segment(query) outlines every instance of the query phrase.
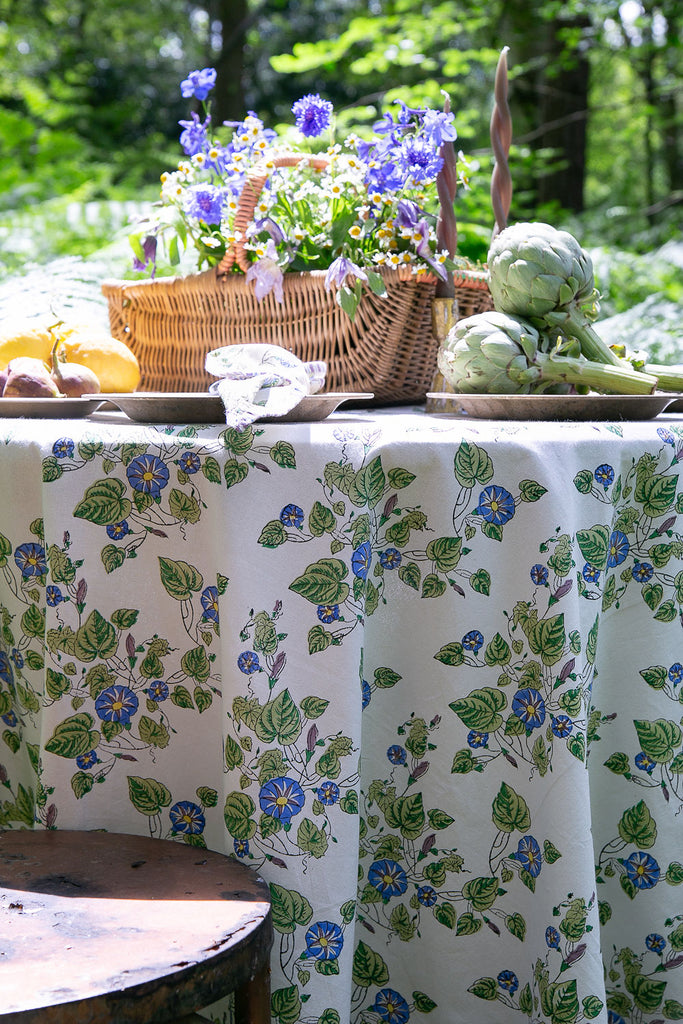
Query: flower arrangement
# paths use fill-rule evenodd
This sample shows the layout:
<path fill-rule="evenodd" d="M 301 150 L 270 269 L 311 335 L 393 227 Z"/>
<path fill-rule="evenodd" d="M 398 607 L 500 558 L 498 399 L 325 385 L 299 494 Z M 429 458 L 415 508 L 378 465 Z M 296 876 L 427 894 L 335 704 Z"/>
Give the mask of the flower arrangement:
<path fill-rule="evenodd" d="M 354 134 L 336 142 L 333 105 L 318 95 L 307 95 L 293 104 L 294 129 L 279 136 L 250 111 L 242 122 L 227 122 L 214 132 L 208 97 L 217 80 L 214 68 L 193 71 L 181 84 L 182 96 L 197 101 L 200 110 L 181 122 L 180 142 L 185 155 L 174 171 L 163 174 L 160 201 L 131 237 L 135 269 L 155 273 L 158 241 L 163 241 L 171 266 L 179 265 L 182 249 L 195 248 L 198 269 L 224 264 L 238 242 L 248 256 L 246 275 L 260 301 L 271 292 L 281 303 L 283 274 L 291 272 L 326 270 L 325 285 L 352 320 L 365 285 L 378 295 L 386 294 L 381 268 L 403 268 L 407 276 L 430 275 L 445 282 L 456 264 L 437 232 L 440 199 L 436 181 L 447 159 L 450 176 L 456 164 L 453 143 L 457 135 L 448 101 L 444 111 L 410 107 L 398 100 L 398 111 L 386 113 L 375 123 L 369 139 Z M 240 231 L 235 220 L 243 188 L 253 173 L 267 176 L 247 230 Z M 295 167 L 275 167 L 277 156 L 294 152 L 301 155 Z M 466 163 L 461 154 L 457 162 L 457 181 L 466 184 Z"/>

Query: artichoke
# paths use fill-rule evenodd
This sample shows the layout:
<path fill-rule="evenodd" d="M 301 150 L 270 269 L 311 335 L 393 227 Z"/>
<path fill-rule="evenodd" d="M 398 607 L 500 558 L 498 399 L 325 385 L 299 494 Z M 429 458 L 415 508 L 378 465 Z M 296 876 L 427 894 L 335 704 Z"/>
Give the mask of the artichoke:
<path fill-rule="evenodd" d="M 593 266 L 590 257 L 571 234 L 540 222 L 515 224 L 505 229 L 493 240 L 488 254 L 489 286 L 496 310 L 526 319 L 542 330 L 553 327 L 577 339 L 581 345 L 581 352 L 587 359 L 616 366 L 623 365 L 617 355 L 603 342 L 589 322 L 596 317 L 598 294 L 594 286 Z"/>
<path fill-rule="evenodd" d="M 651 394 L 657 385 L 657 377 L 635 371 L 626 364 L 612 366 L 586 359 L 581 353 L 578 342 L 558 336 L 553 343 L 542 337 L 532 324 L 498 311 L 492 311 L 473 315 L 459 321 L 449 332 L 438 353 L 439 370 L 455 392 L 464 393 L 514 394 L 569 393 L 577 390 L 624 394 Z"/>

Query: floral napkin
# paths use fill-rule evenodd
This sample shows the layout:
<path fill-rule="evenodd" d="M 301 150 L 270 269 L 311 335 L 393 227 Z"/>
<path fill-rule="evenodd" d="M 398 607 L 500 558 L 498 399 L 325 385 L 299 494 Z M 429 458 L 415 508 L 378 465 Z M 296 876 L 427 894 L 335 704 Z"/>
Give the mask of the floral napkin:
<path fill-rule="evenodd" d="M 303 362 L 286 350 L 277 346 L 264 344 L 229 345 L 209 352 L 205 359 L 205 371 L 219 379 L 210 385 L 209 392 L 220 395 L 225 408 L 226 424 L 240 430 L 260 417 L 285 415 L 299 404 L 305 395 L 318 393 L 324 385 L 327 365 L 323 362 Z"/>

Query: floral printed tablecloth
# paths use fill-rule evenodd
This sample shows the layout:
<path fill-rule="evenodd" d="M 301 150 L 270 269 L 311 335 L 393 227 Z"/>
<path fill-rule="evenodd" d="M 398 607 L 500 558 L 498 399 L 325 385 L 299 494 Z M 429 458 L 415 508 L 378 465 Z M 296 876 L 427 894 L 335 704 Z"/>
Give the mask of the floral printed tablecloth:
<path fill-rule="evenodd" d="M 340 413 L 318 424 L 259 424 L 239 433 L 218 425 L 153 427 L 105 414 L 78 421 L 0 420 L 0 827 L 118 829 L 223 850 L 254 867 L 270 884 L 275 932 L 272 1011 L 277 1024 L 603 1022 L 644 1024 L 683 1019 L 683 486 L 679 485 L 683 421 L 672 417 L 637 423 L 508 423 L 466 420 L 406 409 Z"/>

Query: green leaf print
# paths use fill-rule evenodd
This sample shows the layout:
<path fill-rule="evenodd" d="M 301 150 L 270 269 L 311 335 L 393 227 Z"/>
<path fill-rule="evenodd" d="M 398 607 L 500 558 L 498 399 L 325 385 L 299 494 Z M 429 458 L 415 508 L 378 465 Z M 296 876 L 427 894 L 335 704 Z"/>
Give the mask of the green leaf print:
<path fill-rule="evenodd" d="M 308 900 L 297 891 L 288 889 L 272 882 L 269 887 L 271 899 L 271 910 L 274 929 L 283 934 L 293 934 L 298 926 L 306 926 L 310 921 L 314 912 Z"/>
<path fill-rule="evenodd" d="M 386 964 L 381 955 L 373 950 L 362 941 L 359 941 L 354 953 L 352 977 L 354 984 L 362 988 L 369 988 L 373 986 L 383 986 L 389 981 L 389 972 Z"/>
<path fill-rule="evenodd" d="M 620 820 L 618 827 L 619 834 L 626 843 L 632 843 L 641 849 L 649 849 L 654 845 L 657 835 L 657 827 L 645 802 L 641 800 L 635 805 L 625 810 Z"/>
<path fill-rule="evenodd" d="M 660 719 L 655 721 L 635 720 L 634 724 L 640 743 L 641 749 L 658 763 L 666 763 L 672 759 L 677 748 L 680 747 L 683 736 L 679 727 L 674 721 Z"/>
<path fill-rule="evenodd" d="M 171 802 L 172 797 L 167 787 L 155 779 L 132 776 L 128 776 L 128 783 L 129 797 L 133 805 L 141 814 L 152 817 L 159 814 L 162 808 L 168 806 Z"/>
<path fill-rule="evenodd" d="M 258 539 L 258 543 L 264 547 L 273 549 L 287 542 L 287 534 L 284 525 L 278 520 L 271 520 L 264 526 Z"/>
<path fill-rule="evenodd" d="M 227 459 L 223 468 L 225 482 L 228 489 L 240 483 L 247 477 L 249 470 L 249 466 L 243 462 L 238 462 L 235 458 Z"/>
<path fill-rule="evenodd" d="M 163 723 L 157 723 L 146 715 L 142 715 L 138 725 L 139 734 L 142 741 L 153 746 L 163 749 L 168 745 L 171 736 Z"/>
<path fill-rule="evenodd" d="M 273 1015 L 277 1018 L 280 1024 L 295 1024 L 299 1021 L 302 1007 L 302 1003 L 297 986 L 293 985 L 286 988 L 278 989 L 273 992 L 271 998 L 271 1007 Z"/>
<path fill-rule="evenodd" d="M 297 845 L 302 851 L 310 853 L 317 859 L 323 857 L 327 850 L 328 846 L 328 838 L 326 833 L 321 829 L 317 827 L 311 819 L 304 818 L 298 827 L 296 839 Z"/>
<path fill-rule="evenodd" d="M 348 568 L 341 560 L 334 558 L 324 558 L 316 562 L 308 565 L 304 573 L 289 585 L 289 589 L 297 593 L 315 605 L 331 605 L 344 603 L 349 592 L 348 584 L 342 582 L 348 574 Z"/>
<path fill-rule="evenodd" d="M 499 791 L 492 804 L 492 821 L 500 831 L 511 833 L 514 829 L 524 833 L 530 828 L 531 818 L 527 803 L 522 796 L 506 783 L 502 782 Z"/>
<path fill-rule="evenodd" d="M 383 494 L 386 483 L 386 479 L 381 463 L 381 456 L 376 456 L 369 464 L 358 471 L 356 475 L 356 489 L 362 500 L 370 509 L 374 508 L 380 500 Z"/>
<path fill-rule="evenodd" d="M 511 649 L 507 642 L 498 631 L 484 650 L 484 658 L 485 662 L 488 666 L 503 665 L 508 664 L 511 658 Z"/>
<path fill-rule="evenodd" d="M 402 468 L 395 468 L 388 471 L 387 476 L 389 485 L 392 489 L 399 490 L 405 488 L 417 478 L 414 473 Z"/>
<path fill-rule="evenodd" d="M 0 533 L 0 568 L 4 567 L 8 561 L 8 556 L 11 555 L 12 549 L 12 545 L 6 536 Z"/>
<path fill-rule="evenodd" d="M 523 502 L 534 502 L 539 500 L 548 490 L 536 481 L 524 479 L 519 483 L 520 497 Z"/>
<path fill-rule="evenodd" d="M 634 492 L 634 499 L 642 504 L 644 514 L 653 518 L 663 514 L 672 508 L 675 499 L 678 479 L 677 475 L 668 476 L 661 474 L 654 474 L 650 476 L 639 476 Z"/>
<path fill-rule="evenodd" d="M 256 823 L 250 816 L 255 812 L 255 804 L 249 795 L 241 792 L 234 791 L 227 796 L 224 807 L 224 818 L 227 830 L 234 839 L 250 840 L 257 831 Z"/>
<path fill-rule="evenodd" d="M 264 706 L 255 729 L 257 737 L 267 743 L 277 742 L 280 746 L 295 743 L 302 731 L 301 715 L 288 689 L 284 689 L 275 699 Z"/>
<path fill-rule="evenodd" d="M 21 620 L 21 628 L 23 633 L 32 637 L 43 637 L 45 629 L 45 612 L 35 604 L 31 604 L 23 614 Z"/>
<path fill-rule="evenodd" d="M 199 504 L 196 498 L 176 488 L 172 488 L 169 495 L 169 510 L 172 516 L 183 522 L 192 523 L 196 523 L 200 519 L 201 511 Z"/>
<path fill-rule="evenodd" d="M 454 459 L 454 473 L 457 480 L 463 487 L 472 488 L 478 483 L 484 485 L 492 479 L 494 471 L 492 460 L 485 450 L 474 443 L 463 441 L 459 446 Z"/>
<path fill-rule="evenodd" d="M 101 551 L 100 557 L 106 573 L 109 574 L 122 566 L 126 560 L 126 550 L 121 548 L 113 544 L 107 544 Z"/>
<path fill-rule="evenodd" d="M 98 746 L 100 733 L 92 728 L 94 720 L 90 714 L 82 712 L 63 720 L 56 725 L 52 735 L 45 745 L 47 751 L 58 756 L 70 759 L 88 753 Z"/>
<path fill-rule="evenodd" d="M 509 932 L 521 941 L 523 942 L 526 934 L 526 922 L 520 913 L 514 913 L 505 917 L 505 924 Z"/>
<path fill-rule="evenodd" d="M 652 1013 L 660 1006 L 666 987 L 666 981 L 654 981 L 642 974 L 628 972 L 625 976 L 625 986 L 633 997 L 636 1007 L 645 1013 Z"/>
<path fill-rule="evenodd" d="M 84 497 L 74 510 L 74 517 L 85 519 L 97 525 L 104 526 L 120 522 L 128 516 L 132 507 L 130 500 L 123 496 L 126 490 L 126 484 L 117 478 L 100 479 L 86 489 Z"/>
<path fill-rule="evenodd" d="M 294 447 L 289 442 L 280 440 L 272 446 L 269 453 L 272 461 L 282 468 L 296 469 L 296 459 Z"/>
<path fill-rule="evenodd" d="M 470 986 L 467 991 L 482 999 L 489 1000 L 496 1000 L 499 989 L 495 978 L 487 977 L 483 977 L 478 979 Z"/>
<path fill-rule="evenodd" d="M 584 559 L 596 569 L 604 570 L 607 564 L 611 532 L 608 527 L 602 524 L 597 524 L 587 530 L 581 530 L 577 532 L 576 539 Z"/>
<path fill-rule="evenodd" d="M 332 510 L 319 501 L 315 501 L 309 514 L 308 521 L 309 529 L 312 535 L 316 537 L 321 537 L 327 532 L 332 532 L 338 523 Z"/>
<path fill-rule="evenodd" d="M 487 877 L 474 878 L 468 881 L 463 887 L 462 893 L 464 898 L 470 903 L 474 911 L 482 912 L 488 909 L 493 905 L 499 894 L 499 883 L 497 877 Z"/>
<path fill-rule="evenodd" d="M 564 623 L 564 614 L 562 613 L 549 619 L 541 619 L 532 626 L 528 626 L 525 630 L 532 653 L 540 656 L 544 665 L 550 666 L 556 663 L 563 655 L 566 638 Z"/>
<path fill-rule="evenodd" d="M 176 600 L 180 601 L 189 599 L 193 593 L 201 590 L 203 586 L 203 578 L 200 572 L 193 566 L 182 560 L 177 561 L 160 556 L 158 560 L 159 564 L 161 581 L 168 594 Z"/>
<path fill-rule="evenodd" d="M 199 683 L 205 683 L 209 677 L 210 673 L 210 666 L 204 646 L 199 646 L 186 652 L 181 659 L 181 666 L 184 672 L 191 678 L 195 680 Z"/>
<path fill-rule="evenodd" d="M 116 652 L 118 642 L 115 629 L 109 621 L 104 618 L 98 610 L 94 610 L 88 617 L 83 625 L 77 630 L 75 640 L 74 653 L 81 661 L 90 662 L 99 657 L 105 659 Z"/>
<path fill-rule="evenodd" d="M 572 1024 L 577 1019 L 579 1012 L 579 1002 L 577 992 L 577 982 L 575 978 L 564 982 L 554 982 L 548 985 L 546 989 L 541 991 L 541 1004 L 544 1014 L 548 1016 L 553 1024 Z"/>
<path fill-rule="evenodd" d="M 501 690 L 487 687 L 471 691 L 467 697 L 451 702 L 449 706 L 469 729 L 474 729 L 484 732 L 495 732 L 504 722 L 499 712 L 507 706 L 507 698 Z"/>
<path fill-rule="evenodd" d="M 460 560 L 462 551 L 462 537 L 439 537 L 429 542 L 426 548 L 426 554 L 429 559 L 433 561 L 437 569 L 443 572 L 450 572 L 455 569 Z"/>

